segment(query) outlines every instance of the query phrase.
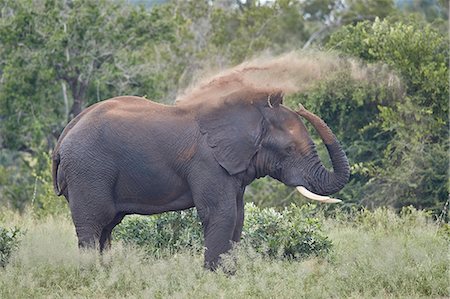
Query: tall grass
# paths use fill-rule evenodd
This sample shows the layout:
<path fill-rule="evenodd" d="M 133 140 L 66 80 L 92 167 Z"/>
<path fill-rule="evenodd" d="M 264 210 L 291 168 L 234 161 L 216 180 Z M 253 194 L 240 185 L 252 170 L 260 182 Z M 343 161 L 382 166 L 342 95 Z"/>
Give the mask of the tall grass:
<path fill-rule="evenodd" d="M 377 297 L 394 298 L 432 298 L 449 296 L 449 273 L 448 238 L 438 232 L 438 228 L 420 212 L 411 212 L 400 217 L 388 210 L 382 209 L 373 212 L 362 212 L 352 216 L 325 220 L 326 232 L 334 244 L 333 251 L 324 257 L 317 257 L 299 261 L 268 259 L 248 248 L 239 247 L 232 253 L 238 260 L 236 275 L 229 276 L 221 272 L 213 273 L 202 269 L 203 255 L 188 251 L 163 258 L 157 258 L 147 254 L 142 250 L 116 241 L 111 250 L 102 256 L 93 251 L 80 252 L 77 248 L 74 229 L 70 219 L 60 217 L 37 220 L 30 217 L 9 216 L 0 220 L 11 225 L 19 225 L 26 231 L 19 248 L 13 255 L 8 265 L 0 271 L 0 298 L 38 298 L 42 297 L 113 298 L 135 297 L 142 298 L 326 298 L 334 297 L 347 298 Z"/>

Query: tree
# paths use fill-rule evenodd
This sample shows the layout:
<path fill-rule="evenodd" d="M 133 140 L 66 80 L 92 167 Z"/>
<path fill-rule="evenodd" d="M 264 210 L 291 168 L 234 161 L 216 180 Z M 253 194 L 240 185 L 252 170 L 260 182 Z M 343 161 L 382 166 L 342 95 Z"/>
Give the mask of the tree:
<path fill-rule="evenodd" d="M 97 97 L 91 97 L 92 90 L 109 89 L 118 90 L 122 85 L 133 86 L 133 79 L 141 75 L 132 68 L 137 64 L 132 59 L 150 47 L 173 41 L 176 24 L 173 18 L 168 18 L 170 11 L 162 9 L 147 10 L 142 7 L 126 5 L 122 2 L 103 0 L 54 1 L 50 0 L 39 2 L 28 0 L 13 1 L 5 0 L 0 3 L 2 10 L 2 17 L 0 23 L 0 43 L 3 49 L 1 62 L 2 76 L 2 85 L 0 91 L 3 120 L 2 132 L 4 146 L 35 150 L 50 131 L 57 136 L 67 121 L 74 117 L 89 103 L 88 98 L 101 100 Z M 19 131 L 24 133 L 25 138 L 16 138 Z M 25 133 L 33 127 L 32 134 Z M 53 126 L 44 130 L 42 126 Z M 97 79 L 101 77 L 102 83 Z"/>
<path fill-rule="evenodd" d="M 184 19 L 175 17 L 170 6 L 156 6 L 150 10 L 123 2 L 108 0 L 95 1 L 91 0 L 58 1 L 54 0 L 33 1 L 29 0 L 0 0 L 0 144 L 2 163 L 0 170 L 2 201 L 10 201 L 12 205 L 22 209 L 27 202 L 49 189 L 42 185 L 50 184 L 48 152 L 52 149 L 57 138 L 67 122 L 89 104 L 123 93 L 152 96 L 158 98 L 171 83 L 177 80 L 178 69 L 166 66 L 165 61 L 171 59 L 160 54 L 177 43 L 190 37 L 184 35 Z"/>
<path fill-rule="evenodd" d="M 383 62 L 400 75 L 405 87 L 404 96 L 386 98 L 386 101 L 378 102 L 374 116 L 368 124 L 376 130 L 374 135 L 368 137 L 387 136 L 387 140 L 375 159 L 379 161 L 376 165 L 369 164 L 368 182 L 363 189 L 364 198 L 363 202 L 368 205 L 377 205 L 388 204 L 398 207 L 409 204 L 422 208 L 426 207 L 441 210 L 448 196 L 447 167 L 448 163 L 449 135 L 448 102 L 449 95 L 448 78 L 449 53 L 447 37 L 428 24 L 402 23 L 378 19 L 374 22 L 364 22 L 351 26 L 346 26 L 332 36 L 327 46 L 341 51 L 346 54 L 358 57 L 368 62 Z M 353 122 L 353 118 L 347 121 Z"/>

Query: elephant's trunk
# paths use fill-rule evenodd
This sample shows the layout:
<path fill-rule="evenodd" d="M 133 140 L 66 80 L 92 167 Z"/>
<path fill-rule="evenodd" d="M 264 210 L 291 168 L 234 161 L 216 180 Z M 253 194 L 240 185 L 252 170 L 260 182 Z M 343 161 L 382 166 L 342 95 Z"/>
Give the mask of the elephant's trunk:
<path fill-rule="evenodd" d="M 332 162 L 333 172 L 328 171 L 321 162 L 317 164 L 317 168 L 313 171 L 315 178 L 313 182 L 310 182 L 312 191 L 322 195 L 329 195 L 337 192 L 342 189 L 349 179 L 350 171 L 349 163 L 345 153 L 339 143 L 337 139 L 325 122 L 317 116 L 307 110 L 300 104 L 300 109 L 297 113 L 308 120 L 314 127 L 325 144 Z"/>

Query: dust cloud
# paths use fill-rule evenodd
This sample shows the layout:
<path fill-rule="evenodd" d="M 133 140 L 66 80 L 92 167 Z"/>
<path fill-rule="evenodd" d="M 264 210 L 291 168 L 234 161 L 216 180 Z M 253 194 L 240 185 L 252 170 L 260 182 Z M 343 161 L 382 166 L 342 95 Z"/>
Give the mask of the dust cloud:
<path fill-rule="evenodd" d="M 314 51 L 314 52 L 296 51 L 277 56 L 271 56 L 267 55 L 246 61 L 234 67 L 222 71 L 212 76 L 205 76 L 180 93 L 176 100 L 177 105 L 188 103 L 218 100 L 236 92 L 259 92 L 272 93 L 281 92 L 287 95 L 306 91 L 319 82 L 340 74 L 351 76 L 354 80 L 371 82 L 375 84 L 381 84 L 400 89 L 400 81 L 397 76 L 388 70 L 386 66 L 380 65 L 364 65 L 355 59 L 340 56 L 331 52 Z"/>

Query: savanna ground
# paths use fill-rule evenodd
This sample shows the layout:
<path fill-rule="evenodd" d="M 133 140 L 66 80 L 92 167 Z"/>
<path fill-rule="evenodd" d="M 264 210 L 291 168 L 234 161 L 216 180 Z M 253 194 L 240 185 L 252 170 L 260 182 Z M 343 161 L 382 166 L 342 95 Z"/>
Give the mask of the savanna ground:
<path fill-rule="evenodd" d="M 267 258 L 247 248 L 237 248 L 232 255 L 237 257 L 236 275 L 230 276 L 221 271 L 214 273 L 202 269 L 203 254 L 187 251 L 159 258 L 145 253 L 142 249 L 118 241 L 114 242 L 111 250 L 102 256 L 93 251 L 80 252 L 77 248 L 73 225 L 68 217 L 47 217 L 39 219 L 33 216 L 2 213 L 1 222 L 20 226 L 24 232 L 20 245 L 4 268 L 0 268 L 0 298 L 37 298 L 41 297 L 116 298 L 279 298 L 445 298 L 449 295 L 449 234 L 447 226 L 438 225 L 424 213 L 411 209 L 399 215 L 386 209 L 378 209 L 372 212 L 365 211 L 352 215 L 342 213 L 330 218 L 318 216 L 323 222 L 324 230 L 333 243 L 332 251 L 321 257 L 312 257 L 301 260 L 284 260 Z"/>

